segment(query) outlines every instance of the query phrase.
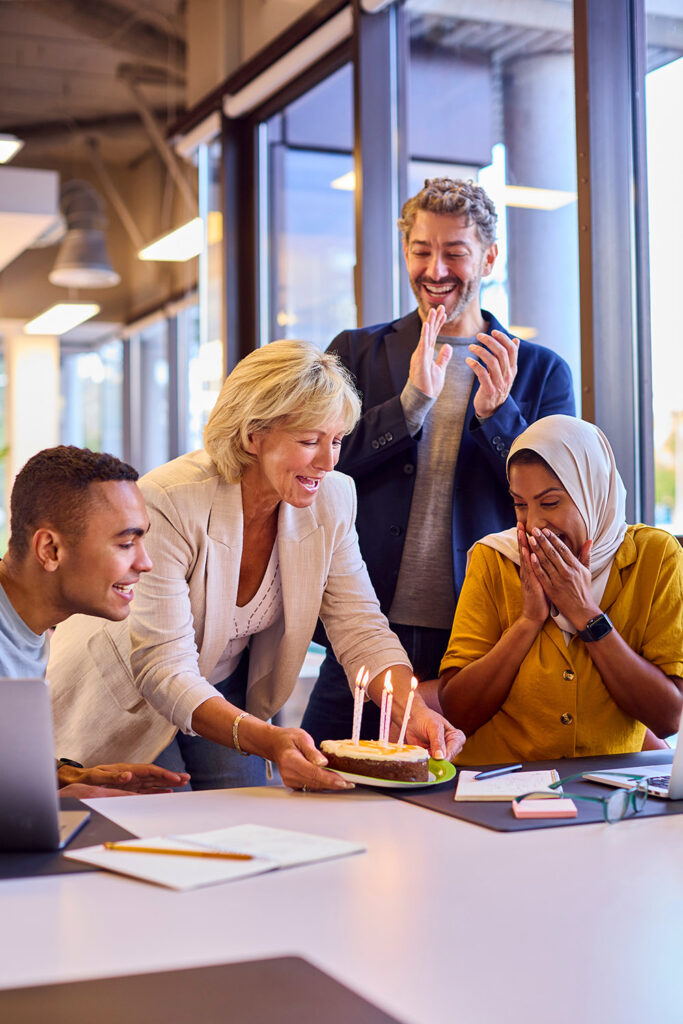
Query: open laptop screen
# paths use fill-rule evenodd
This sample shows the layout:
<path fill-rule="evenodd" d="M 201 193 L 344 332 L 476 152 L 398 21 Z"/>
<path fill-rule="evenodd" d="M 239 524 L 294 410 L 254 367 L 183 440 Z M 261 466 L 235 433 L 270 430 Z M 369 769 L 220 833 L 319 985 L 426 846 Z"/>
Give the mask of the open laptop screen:
<path fill-rule="evenodd" d="M 63 843 L 60 839 L 60 821 L 57 790 L 51 710 L 48 687 L 43 679 L 29 678 L 14 679 L 0 678 L 0 748 L 2 752 L 3 770 L 0 782 L 0 850 L 57 850 Z M 79 814 L 78 826 L 88 819 L 88 812 L 69 812 Z"/>

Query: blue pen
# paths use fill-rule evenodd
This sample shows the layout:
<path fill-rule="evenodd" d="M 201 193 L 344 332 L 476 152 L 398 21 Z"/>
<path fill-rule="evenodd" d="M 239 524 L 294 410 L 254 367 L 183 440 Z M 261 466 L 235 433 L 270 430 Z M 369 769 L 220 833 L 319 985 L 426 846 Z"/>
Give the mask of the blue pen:
<path fill-rule="evenodd" d="M 474 780 L 482 780 L 515 772 L 523 768 L 523 764 L 519 763 L 494 769 L 480 772 L 474 776 Z"/>

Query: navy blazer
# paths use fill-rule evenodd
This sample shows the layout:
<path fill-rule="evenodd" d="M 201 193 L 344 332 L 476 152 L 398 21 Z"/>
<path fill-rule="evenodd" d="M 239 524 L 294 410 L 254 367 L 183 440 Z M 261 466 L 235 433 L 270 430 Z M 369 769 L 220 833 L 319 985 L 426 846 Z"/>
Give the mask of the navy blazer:
<path fill-rule="evenodd" d="M 391 323 L 341 332 L 330 345 L 329 351 L 336 352 L 355 377 L 363 402 L 362 418 L 353 432 L 344 440 L 338 468 L 355 479 L 358 495 L 357 528 L 362 552 L 383 610 L 387 613 L 393 599 L 409 517 L 421 432 L 414 439 L 408 432 L 399 397 L 408 378 L 410 357 L 419 340 L 421 321 L 417 311 Z M 452 521 L 452 555 L 456 588 L 458 593 L 465 575 L 467 551 L 481 536 L 513 526 L 515 519 L 504 467 L 511 443 L 531 422 L 550 414 L 576 414 L 570 367 L 560 356 L 537 344 L 521 341 L 518 354 L 518 370 L 508 398 L 491 417 L 480 424 L 474 413 L 473 398 L 478 386 L 475 379 L 466 413 L 454 477 Z M 490 313 L 481 310 L 490 330 L 507 331 Z"/>

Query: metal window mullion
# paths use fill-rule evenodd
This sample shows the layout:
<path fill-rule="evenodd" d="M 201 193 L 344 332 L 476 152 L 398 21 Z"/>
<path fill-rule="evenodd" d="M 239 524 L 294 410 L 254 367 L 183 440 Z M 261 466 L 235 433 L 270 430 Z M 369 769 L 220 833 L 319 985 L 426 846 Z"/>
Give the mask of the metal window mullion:
<path fill-rule="evenodd" d="M 359 323 L 381 322 L 399 316 L 399 265 L 396 221 L 399 213 L 399 197 L 402 191 L 400 174 L 405 175 L 405 157 L 402 150 L 405 138 L 405 116 L 398 59 L 404 13 L 398 4 L 372 15 L 362 11 L 358 0 L 354 0 L 354 162 L 356 174 L 356 301 Z"/>
<path fill-rule="evenodd" d="M 124 343 L 123 376 L 123 408 L 124 420 L 123 425 L 124 457 L 127 462 L 140 471 L 142 463 L 142 436 L 141 413 L 142 406 L 141 381 L 141 359 L 139 334 L 129 336 Z"/>

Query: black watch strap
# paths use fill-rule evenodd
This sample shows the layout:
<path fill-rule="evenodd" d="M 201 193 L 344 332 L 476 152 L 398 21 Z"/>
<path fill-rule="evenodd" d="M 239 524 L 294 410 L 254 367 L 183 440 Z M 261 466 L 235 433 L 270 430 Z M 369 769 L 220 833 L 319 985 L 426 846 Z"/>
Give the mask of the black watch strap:
<path fill-rule="evenodd" d="M 599 640 L 606 636 L 613 629 L 613 625 L 609 618 L 604 612 L 591 619 L 583 630 L 578 630 L 577 635 L 585 642 L 591 642 Z"/>
<path fill-rule="evenodd" d="M 69 766 L 74 767 L 79 769 L 83 769 L 85 767 L 80 763 L 71 759 L 62 757 L 56 760 L 57 768 L 58 769 L 63 766 Z"/>

